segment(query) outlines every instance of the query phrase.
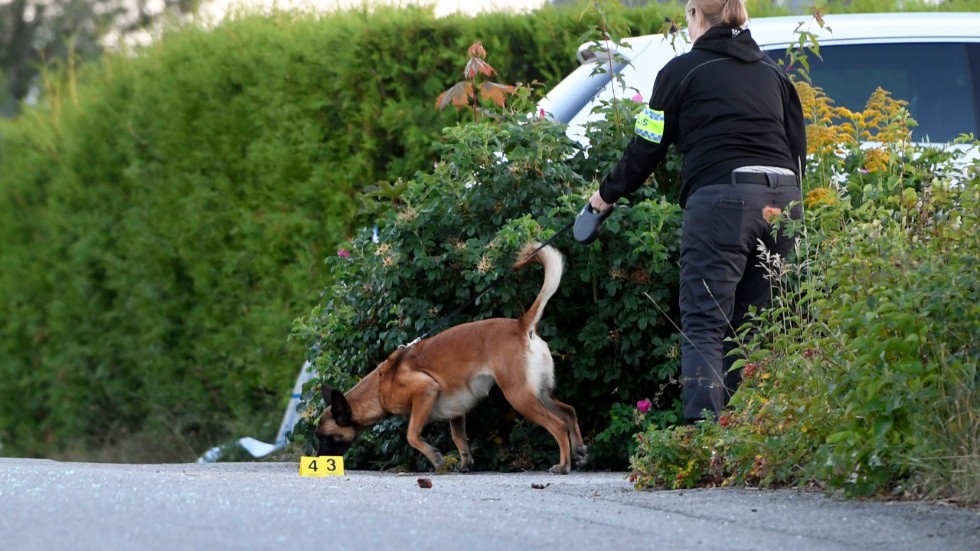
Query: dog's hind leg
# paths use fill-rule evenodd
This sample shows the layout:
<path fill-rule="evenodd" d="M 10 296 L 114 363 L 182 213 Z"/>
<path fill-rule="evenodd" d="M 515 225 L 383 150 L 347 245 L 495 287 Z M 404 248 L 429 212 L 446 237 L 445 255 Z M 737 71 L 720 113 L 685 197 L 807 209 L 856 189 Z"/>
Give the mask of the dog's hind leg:
<path fill-rule="evenodd" d="M 576 466 L 580 467 L 584 466 L 588 459 L 587 448 L 584 443 L 580 430 L 575 409 L 571 406 L 555 399 L 554 396 L 548 395 L 542 400 L 545 406 L 564 420 L 569 430 L 569 434 L 572 448 L 572 452 Z"/>
<path fill-rule="evenodd" d="M 546 407 L 534 392 L 526 388 L 514 389 L 505 389 L 501 387 L 509 403 L 524 417 L 549 431 L 559 445 L 560 457 L 559 463 L 550 468 L 550 472 L 554 474 L 568 474 L 571 470 L 570 445 L 569 429 L 564 420 Z"/>
<path fill-rule="evenodd" d="M 459 472 L 467 472 L 472 468 L 474 461 L 470 451 L 466 431 L 465 414 L 451 420 L 450 425 L 452 438 L 458 449 L 460 454 L 460 459 Z"/>

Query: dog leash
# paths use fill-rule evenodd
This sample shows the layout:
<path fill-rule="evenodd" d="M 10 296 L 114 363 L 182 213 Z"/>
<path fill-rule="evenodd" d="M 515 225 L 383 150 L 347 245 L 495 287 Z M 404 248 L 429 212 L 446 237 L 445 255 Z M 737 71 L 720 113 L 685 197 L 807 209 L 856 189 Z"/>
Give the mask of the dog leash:
<path fill-rule="evenodd" d="M 433 328 L 409 343 L 404 345 L 400 345 L 400 347 L 410 347 L 428 337 L 434 332 L 445 324 L 449 320 L 473 304 L 483 295 L 494 287 L 504 279 L 501 277 L 491 283 L 472 297 L 465 303 L 457 308 L 452 312 L 444 316 L 437 321 Z M 528 258 L 533 257 L 544 248 L 549 245 L 560 235 L 571 228 L 577 220 L 573 220 L 559 230 L 530 254 Z"/>

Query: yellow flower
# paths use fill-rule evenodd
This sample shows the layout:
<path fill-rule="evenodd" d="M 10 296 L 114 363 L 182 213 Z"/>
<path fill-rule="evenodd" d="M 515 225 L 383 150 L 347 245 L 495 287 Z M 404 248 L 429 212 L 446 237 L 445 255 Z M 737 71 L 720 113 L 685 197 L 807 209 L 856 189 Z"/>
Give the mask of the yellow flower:
<path fill-rule="evenodd" d="M 879 172 L 883 172 L 887 170 L 889 164 L 890 156 L 887 150 L 881 147 L 874 148 L 871 148 L 865 151 L 864 167 L 869 173 Z"/>
<path fill-rule="evenodd" d="M 804 205 L 808 208 L 812 208 L 819 205 L 833 205 L 837 203 L 837 199 L 834 192 L 830 189 L 826 187 L 819 187 L 813 189 L 808 192 L 804 200 Z"/>
<path fill-rule="evenodd" d="M 904 144 L 911 140 L 911 128 L 917 125 L 909 115 L 906 101 L 893 99 L 887 91 L 879 88 L 872 94 L 862 111 L 854 111 L 842 106 L 835 106 L 833 100 L 827 97 L 821 88 L 811 86 L 804 82 L 797 82 L 796 86 L 803 106 L 804 117 L 808 123 L 806 129 L 808 154 L 815 155 L 840 153 L 846 145 L 854 144 L 860 141 L 876 141 L 889 144 Z"/>

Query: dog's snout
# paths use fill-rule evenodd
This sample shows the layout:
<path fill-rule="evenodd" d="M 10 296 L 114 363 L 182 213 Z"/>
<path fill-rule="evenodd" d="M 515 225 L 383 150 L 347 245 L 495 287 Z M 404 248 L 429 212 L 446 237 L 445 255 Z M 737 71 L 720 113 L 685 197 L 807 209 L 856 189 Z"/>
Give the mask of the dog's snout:
<path fill-rule="evenodd" d="M 317 433 L 317 440 L 318 444 L 317 453 L 318 456 L 328 455 L 328 450 L 330 439 L 325 435 Z"/>
<path fill-rule="evenodd" d="M 353 443 L 346 441 L 342 438 L 335 436 L 324 434 L 317 434 L 318 442 L 318 456 L 340 456 L 346 453 Z"/>

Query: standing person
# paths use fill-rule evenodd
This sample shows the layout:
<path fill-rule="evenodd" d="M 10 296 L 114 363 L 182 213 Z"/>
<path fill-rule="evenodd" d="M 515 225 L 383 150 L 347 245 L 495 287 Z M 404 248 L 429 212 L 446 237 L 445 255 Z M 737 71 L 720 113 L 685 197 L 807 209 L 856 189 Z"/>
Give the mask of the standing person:
<path fill-rule="evenodd" d="M 774 239 L 768 217 L 802 198 L 800 185 L 806 152 L 805 126 L 799 96 L 783 69 L 762 52 L 745 27 L 748 16 L 743 0 L 690 0 L 687 6 L 691 51 L 673 59 L 658 73 L 649 106 L 636 118 L 636 134 L 613 170 L 604 179 L 588 203 L 595 212 L 606 213 L 618 199 L 636 191 L 663 160 L 671 143 L 683 156 L 679 205 L 684 209 L 680 259 L 680 308 L 683 334 L 681 366 L 684 416 L 688 424 L 700 419 L 705 409 L 717 416 L 741 382 L 741 372 L 729 370 L 735 361 L 726 354 L 736 345 L 727 340 L 742 323 L 749 307 L 764 307 L 771 301 L 771 285 L 761 265 L 760 241 L 768 252 L 785 257 L 794 245 L 793 239 L 781 233 Z M 797 203 L 790 216 L 800 218 L 803 213 Z"/>

